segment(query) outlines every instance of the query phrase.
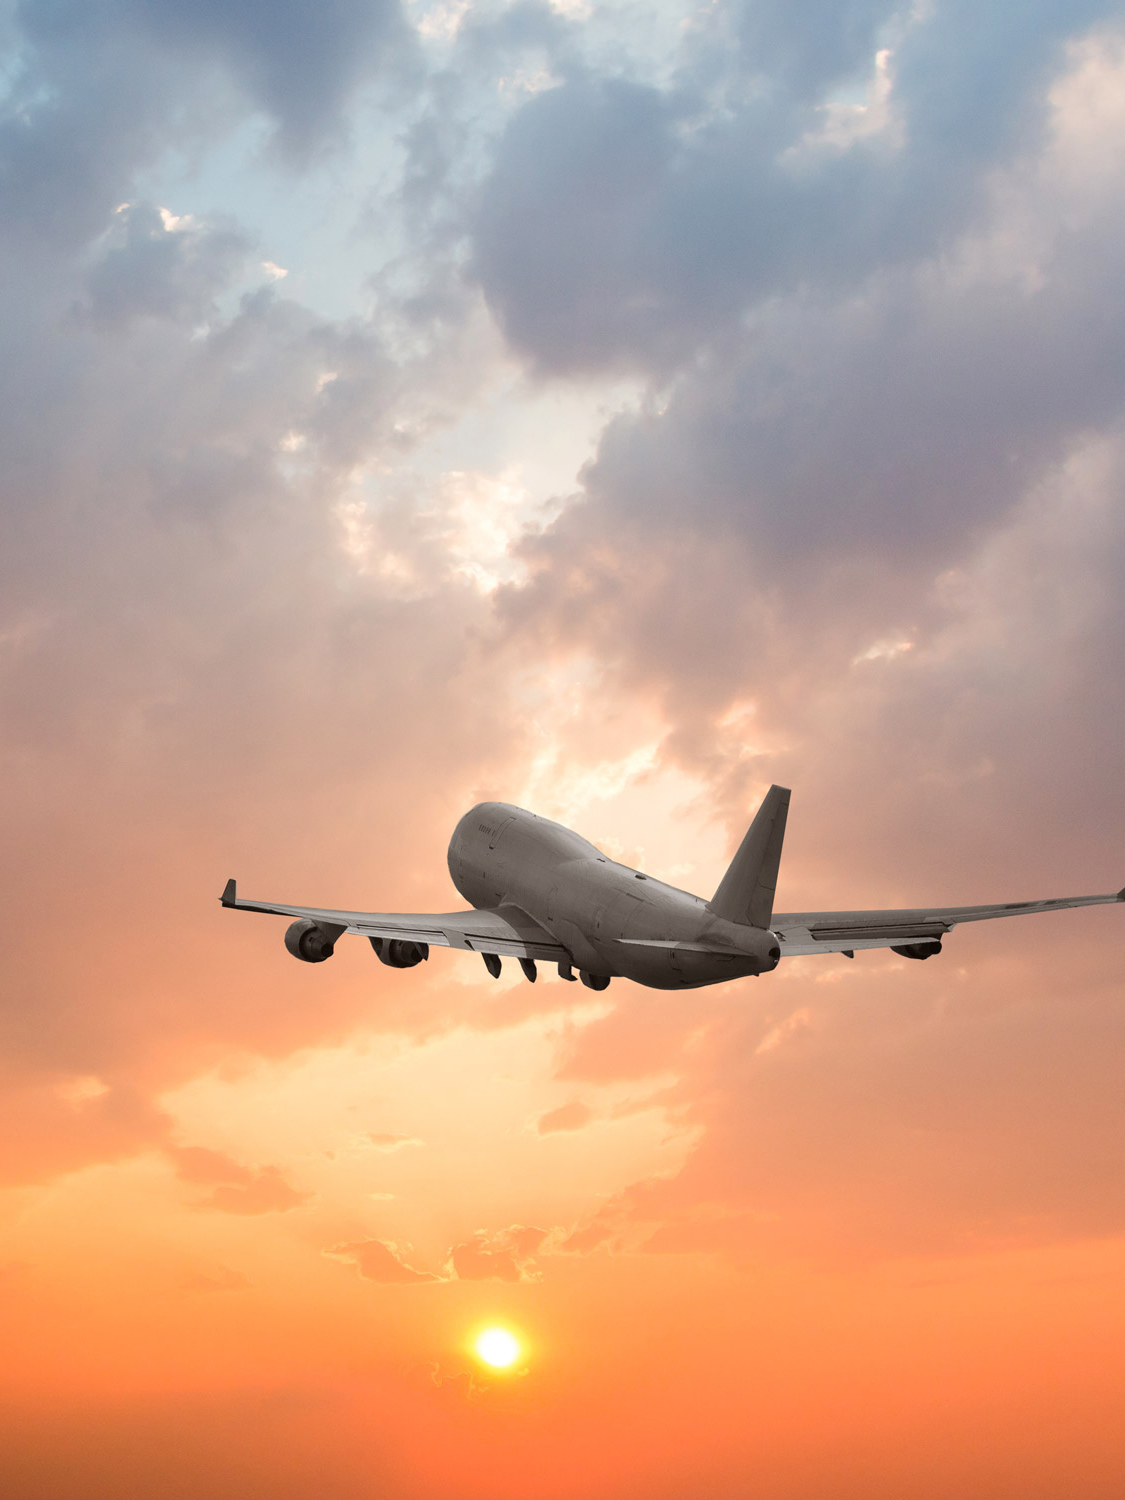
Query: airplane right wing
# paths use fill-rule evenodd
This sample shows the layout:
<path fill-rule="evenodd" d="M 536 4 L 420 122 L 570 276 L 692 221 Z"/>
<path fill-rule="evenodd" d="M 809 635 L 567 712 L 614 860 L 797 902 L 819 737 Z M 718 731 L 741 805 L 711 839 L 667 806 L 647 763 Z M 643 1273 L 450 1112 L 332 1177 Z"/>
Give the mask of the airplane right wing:
<path fill-rule="evenodd" d="M 1125 889 L 1115 893 L 988 905 L 915 909 L 775 914 L 770 925 L 780 940 L 783 957 L 827 953 L 851 953 L 860 949 L 889 948 L 913 958 L 926 958 L 939 951 L 942 937 L 959 923 L 1097 905 L 1125 902 Z"/>

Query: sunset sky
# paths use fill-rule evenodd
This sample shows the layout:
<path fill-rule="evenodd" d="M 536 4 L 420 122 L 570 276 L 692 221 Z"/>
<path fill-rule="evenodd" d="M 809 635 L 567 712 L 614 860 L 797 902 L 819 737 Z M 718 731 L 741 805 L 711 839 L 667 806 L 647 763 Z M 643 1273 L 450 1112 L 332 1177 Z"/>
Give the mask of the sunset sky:
<path fill-rule="evenodd" d="M 1125 911 L 1101 908 L 963 928 L 924 966 L 883 953 L 787 960 L 772 977 L 672 995 L 616 981 L 603 994 L 440 950 L 413 971 L 388 970 L 355 938 L 315 968 L 285 953 L 284 920 L 222 911 L 218 892 L 317 906 L 439 912 L 460 905 L 444 863 L 451 828 L 473 802 L 500 798 L 568 823 L 616 858 L 709 896 L 769 783 L 793 787 L 780 910 L 999 901 L 1115 890 L 1125 876 L 1125 12 L 1100 0 L 273 0 L 0 0 L 0 705 L 0 1020 L 0 1491 L 31 1500 L 1121 1500 L 1125 1474 Z M 514 1364 L 492 1370 L 473 1346 L 490 1326 L 520 1340 Z"/>

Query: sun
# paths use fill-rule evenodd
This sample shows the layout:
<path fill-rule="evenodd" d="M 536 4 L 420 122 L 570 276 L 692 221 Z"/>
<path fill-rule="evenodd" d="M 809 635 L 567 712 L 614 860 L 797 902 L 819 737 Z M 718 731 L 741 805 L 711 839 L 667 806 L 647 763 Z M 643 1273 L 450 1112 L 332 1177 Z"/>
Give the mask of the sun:
<path fill-rule="evenodd" d="M 501 1370 L 510 1368 L 518 1359 L 522 1351 L 520 1343 L 516 1336 L 505 1328 L 494 1326 L 484 1329 L 475 1339 L 473 1347 L 476 1354 L 481 1361 L 493 1369 Z"/>

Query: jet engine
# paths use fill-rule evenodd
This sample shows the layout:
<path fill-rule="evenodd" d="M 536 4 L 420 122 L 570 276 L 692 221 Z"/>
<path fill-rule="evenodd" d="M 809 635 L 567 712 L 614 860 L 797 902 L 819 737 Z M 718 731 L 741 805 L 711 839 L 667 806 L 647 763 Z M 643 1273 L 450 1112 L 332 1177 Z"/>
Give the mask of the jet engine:
<path fill-rule="evenodd" d="M 931 939 L 910 944 L 892 946 L 891 951 L 903 957 L 918 960 L 924 960 L 941 953 L 942 947 L 940 939 Z"/>
<path fill-rule="evenodd" d="M 401 939 L 388 939 L 372 936 L 369 940 L 374 951 L 381 962 L 391 967 L 401 969 L 412 967 L 429 958 L 429 944 Z"/>
<path fill-rule="evenodd" d="M 343 929 L 327 929 L 311 919 L 301 919 L 291 924 L 284 935 L 285 946 L 292 955 L 306 963 L 316 963 L 324 961 L 332 956 L 336 939 Z"/>

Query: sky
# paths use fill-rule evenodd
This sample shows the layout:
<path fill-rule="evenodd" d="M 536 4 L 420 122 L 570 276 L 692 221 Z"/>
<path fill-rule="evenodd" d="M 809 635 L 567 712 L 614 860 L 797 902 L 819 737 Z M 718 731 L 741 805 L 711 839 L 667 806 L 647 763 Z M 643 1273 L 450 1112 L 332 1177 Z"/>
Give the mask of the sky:
<path fill-rule="evenodd" d="M 885 953 L 789 960 L 772 976 L 677 995 L 616 982 L 602 994 L 441 951 L 403 973 L 344 941 L 328 967 L 293 963 L 278 920 L 225 913 L 216 898 L 230 875 L 249 898 L 352 909 L 449 910 L 448 835 L 468 806 L 495 797 L 563 821 L 625 862 L 709 896 L 770 782 L 794 788 L 777 905 L 792 910 L 1001 901 L 1115 890 L 1125 881 L 1125 12 L 1101 0 L 709 0 L 274 0 L 0 0 L 0 875 L 6 934 L 0 998 L 0 1480 L 19 1500 L 446 1500 L 949 1500 L 1109 1500 L 1125 1491 L 1125 1001 L 1121 915 L 1101 908 L 960 929 L 925 966 Z M 515 1366 L 491 1372 L 472 1345 L 493 1324 L 521 1340 Z"/>

